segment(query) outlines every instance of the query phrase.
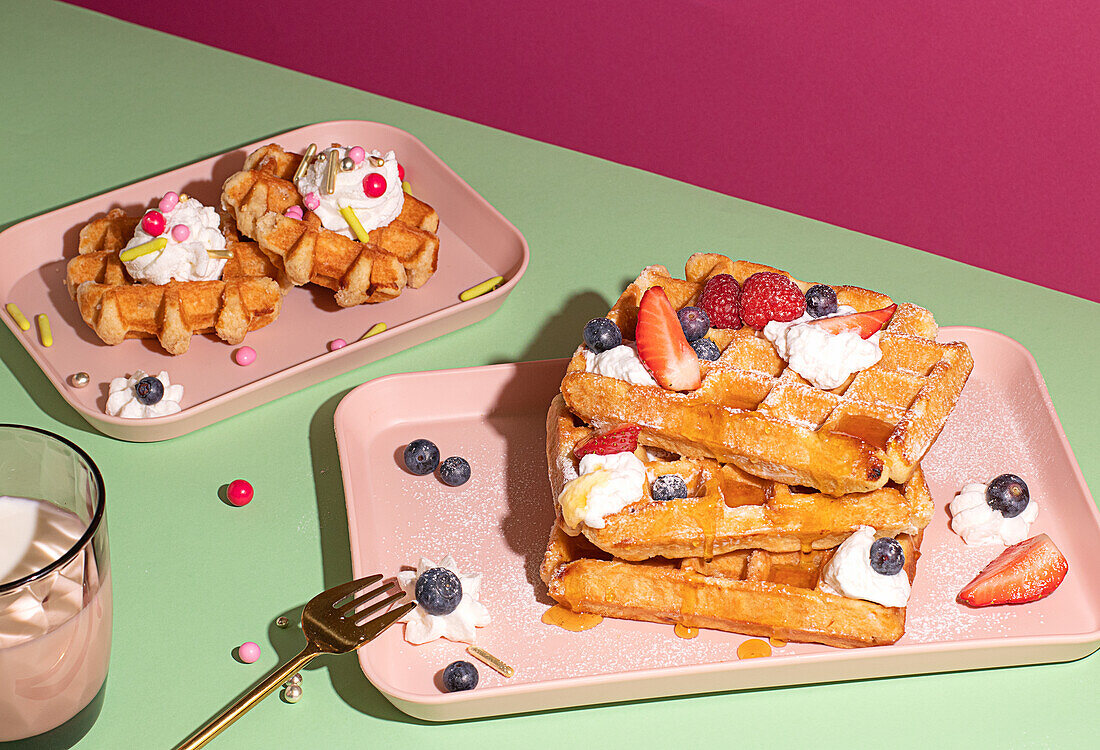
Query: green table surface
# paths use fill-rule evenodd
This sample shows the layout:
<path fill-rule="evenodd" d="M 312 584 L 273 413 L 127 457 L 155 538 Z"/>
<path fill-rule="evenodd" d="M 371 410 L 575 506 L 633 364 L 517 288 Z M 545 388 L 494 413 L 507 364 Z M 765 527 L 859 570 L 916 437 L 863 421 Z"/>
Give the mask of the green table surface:
<path fill-rule="evenodd" d="M 351 388 L 384 374 L 566 356 L 587 319 L 601 313 L 642 266 L 657 262 L 677 270 L 694 250 L 716 250 L 785 268 L 795 275 L 860 285 L 929 307 L 941 325 L 971 325 L 1000 331 L 1022 343 L 1035 356 L 1089 486 L 1100 487 L 1098 305 L 908 248 L 202 46 L 61 4 L 0 0 L 0 176 L 0 228 L 66 204 L 291 128 L 337 118 L 386 122 L 414 133 L 523 232 L 532 250 L 528 273 L 500 310 L 485 321 L 177 439 L 157 444 L 128 444 L 97 434 L 63 401 L 9 331 L 0 332 L 0 421 L 35 425 L 71 438 L 96 458 L 108 485 L 115 610 L 112 662 L 100 716 L 78 748 L 168 747 L 184 737 L 278 660 L 269 627 L 274 617 L 351 575 L 346 520 L 332 421 L 335 406 Z M 365 680 L 353 656 L 315 661 L 297 706 L 269 698 L 221 736 L 215 747 L 315 747 L 336 743 L 373 747 L 475 748 L 487 742 L 524 746 L 661 747 L 849 747 L 873 742 L 895 747 L 1095 747 L 1100 726 L 1100 656 L 1070 663 L 726 693 L 435 725 L 405 717 Z M 257 499 L 244 511 L 220 503 L 217 489 L 234 476 L 251 479 Z M 229 657 L 232 647 L 250 638 L 264 647 L 259 664 L 247 668 Z"/>

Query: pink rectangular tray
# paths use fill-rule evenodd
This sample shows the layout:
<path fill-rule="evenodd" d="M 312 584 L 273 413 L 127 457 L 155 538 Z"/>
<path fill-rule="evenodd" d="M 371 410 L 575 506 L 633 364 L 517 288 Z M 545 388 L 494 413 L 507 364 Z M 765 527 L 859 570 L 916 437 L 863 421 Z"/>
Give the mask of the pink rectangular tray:
<path fill-rule="evenodd" d="M 771 657 L 739 661 L 735 653 L 744 636 L 704 630 L 692 641 L 676 637 L 671 626 L 607 619 L 591 630 L 575 634 L 540 622 L 551 603 L 538 573 L 553 516 L 545 462 L 545 415 L 568 361 L 560 360 L 387 376 L 364 384 L 347 395 L 336 410 L 335 423 L 348 512 L 353 571 L 358 576 L 415 566 L 421 554 L 435 561 L 450 552 L 462 569 L 483 572 L 481 596 L 494 621 L 479 632 L 479 644 L 517 670 L 510 680 L 480 665 L 481 682 L 474 691 L 446 694 L 438 688 L 439 671 L 464 655 L 464 645 L 442 640 L 416 647 L 404 642 L 400 624 L 360 651 L 361 666 L 368 679 L 399 709 L 418 718 L 441 721 L 591 704 L 718 691 L 1073 660 L 1100 647 L 1100 518 L 1065 438 L 1034 360 L 1023 347 L 1001 334 L 976 328 L 945 328 L 940 339 L 966 341 L 977 364 L 954 413 L 923 465 L 937 508 L 926 532 L 903 639 L 893 646 L 848 650 L 796 643 L 775 649 Z M 1030 532 L 1050 534 L 1067 558 L 1071 570 L 1059 590 L 1037 604 L 970 609 L 955 602 L 955 595 L 1002 547 L 967 547 L 949 529 L 946 505 L 967 481 L 986 481 L 1006 471 L 1024 476 L 1041 511 Z M 469 460 L 474 474 L 466 485 L 450 489 L 433 476 L 415 477 L 403 469 L 402 447 L 419 436 L 435 441 L 443 457 L 459 455 Z"/>
<path fill-rule="evenodd" d="M 57 390 L 93 427 L 110 436 L 131 441 L 153 441 L 173 438 L 478 321 L 495 311 L 523 276 L 530 254 L 522 234 L 413 135 L 388 125 L 362 121 L 335 121 L 315 124 L 268 138 L 26 220 L 0 233 L 0 316 Z M 395 301 L 343 309 L 334 304 L 332 292 L 311 285 L 289 290 L 279 319 L 246 337 L 245 343 L 258 353 L 255 363 L 243 368 L 232 361 L 233 347 L 210 335 L 192 337 L 190 352 L 176 357 L 164 353 L 155 340 L 128 340 L 117 346 L 105 346 L 81 318 L 63 283 L 67 260 L 77 254 L 77 234 L 85 224 L 116 206 L 137 215 L 168 190 L 186 192 L 208 205 L 219 206 L 222 182 L 242 167 L 245 156 L 258 146 L 274 142 L 298 152 L 314 142 L 321 146 L 336 142 L 396 151 L 416 196 L 433 206 L 441 217 L 438 272 L 421 289 L 407 289 Z M 186 389 L 181 414 L 145 420 L 114 418 L 103 413 L 109 381 L 138 369 L 154 374 L 164 370 Z M 458 293 L 499 274 L 506 282 L 496 290 L 467 302 L 459 302 Z M 48 314 L 55 343 L 43 347 L 33 322 L 39 312 Z M 24 333 L 3 308 L 7 302 L 15 302 L 33 325 Z M 69 377 L 80 370 L 90 374 L 92 384 L 80 390 L 71 385 Z M 387 331 L 359 342 L 363 334 L 379 321 L 387 324 Z M 340 337 L 350 344 L 330 353 L 327 343 Z"/>

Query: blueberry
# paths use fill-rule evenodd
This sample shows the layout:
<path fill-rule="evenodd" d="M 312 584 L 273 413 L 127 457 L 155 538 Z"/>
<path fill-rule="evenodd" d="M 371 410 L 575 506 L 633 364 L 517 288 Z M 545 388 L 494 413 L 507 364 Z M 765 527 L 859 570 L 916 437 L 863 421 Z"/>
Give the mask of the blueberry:
<path fill-rule="evenodd" d="M 687 488 L 683 478 L 675 474 L 661 475 L 654 481 L 651 487 L 651 494 L 654 500 L 664 502 L 679 498 L 686 498 L 688 495 Z"/>
<path fill-rule="evenodd" d="M 689 342 L 696 353 L 699 359 L 711 361 L 717 360 L 721 353 L 718 347 L 714 342 L 707 338 L 702 338 Z"/>
<path fill-rule="evenodd" d="M 151 376 L 147 376 L 138 381 L 134 386 L 134 390 L 136 398 L 140 403 L 147 405 L 153 405 L 161 401 L 164 395 L 164 388 L 162 383 L 158 378 Z"/>
<path fill-rule="evenodd" d="M 404 462 L 409 471 L 417 475 L 425 475 L 434 471 L 439 462 L 440 455 L 437 446 L 429 440 L 423 439 L 416 439 L 406 446 L 403 456 Z"/>
<path fill-rule="evenodd" d="M 455 574 L 446 568 L 436 567 L 427 570 L 417 578 L 415 589 L 415 597 L 419 605 L 428 613 L 434 615 L 448 615 L 458 607 L 462 597 L 462 589 L 460 580 Z"/>
<path fill-rule="evenodd" d="M 819 284 L 809 287 L 805 294 L 806 311 L 811 317 L 818 318 L 836 313 L 838 306 L 836 292 L 832 287 L 826 285 Z"/>
<path fill-rule="evenodd" d="M 454 692 L 470 690 L 477 686 L 479 679 L 478 670 L 471 662 L 460 660 L 452 663 L 446 667 L 443 673 L 443 685 L 446 692 Z"/>
<path fill-rule="evenodd" d="M 1002 474 L 993 479 L 986 488 L 986 502 L 993 509 L 998 511 L 1006 518 L 1013 518 L 1022 513 L 1029 503 L 1029 490 L 1024 480 L 1013 474 Z"/>
<path fill-rule="evenodd" d="M 457 456 L 453 456 L 444 460 L 439 466 L 439 478 L 446 484 L 450 486 L 458 486 L 463 484 L 469 480 L 471 475 L 471 469 L 469 464 L 466 459 Z"/>
<path fill-rule="evenodd" d="M 701 338 L 706 335 L 710 328 L 710 321 L 705 311 L 701 307 L 687 306 L 678 311 L 677 315 L 681 326 L 687 340 L 691 342 Z"/>
<path fill-rule="evenodd" d="M 873 570 L 882 575 L 894 575 L 901 571 L 905 562 L 905 557 L 900 543 L 891 538 L 879 538 L 874 541 L 870 548 L 870 564 Z"/>
<path fill-rule="evenodd" d="M 595 318 L 587 323 L 584 328 L 583 336 L 585 344 L 592 352 L 599 353 L 614 348 L 622 344 L 622 335 L 617 325 L 608 318 Z"/>

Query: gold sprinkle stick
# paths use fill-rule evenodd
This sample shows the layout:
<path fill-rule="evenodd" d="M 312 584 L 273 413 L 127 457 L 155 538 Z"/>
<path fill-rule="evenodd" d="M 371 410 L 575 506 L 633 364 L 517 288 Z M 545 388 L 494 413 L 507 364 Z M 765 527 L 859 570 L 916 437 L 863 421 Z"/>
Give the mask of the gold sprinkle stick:
<path fill-rule="evenodd" d="M 369 242 L 369 233 L 362 225 L 351 206 L 345 206 L 340 209 L 341 214 L 360 242 L 365 243 Z"/>
<path fill-rule="evenodd" d="M 6 308 L 11 317 L 20 328 L 21 330 L 26 331 L 30 329 L 30 323 L 18 306 L 14 303 L 10 302 L 6 304 Z"/>
<path fill-rule="evenodd" d="M 384 166 L 385 162 L 382 157 L 372 154 L 368 156 L 370 162 L 372 166 L 376 168 Z"/>
<path fill-rule="evenodd" d="M 303 176 L 310 162 L 317 151 L 317 147 L 315 143 L 311 143 L 304 154 L 301 161 L 294 174 L 293 181 L 296 184 Z"/>
<path fill-rule="evenodd" d="M 381 333 L 387 329 L 386 323 L 380 322 L 372 326 L 359 340 L 363 340 Z"/>
<path fill-rule="evenodd" d="M 326 169 L 324 177 L 323 191 L 327 195 L 331 195 L 335 193 L 336 185 L 336 177 L 339 170 L 339 160 L 337 157 L 338 152 L 334 149 L 329 152 L 329 157 L 326 163 Z"/>
<path fill-rule="evenodd" d="M 228 260 L 233 258 L 233 252 L 227 249 L 223 250 L 209 250 L 208 248 L 207 253 L 209 257 L 217 259 L 224 259 Z"/>
<path fill-rule="evenodd" d="M 52 346 L 53 342 L 52 333 L 48 317 L 45 313 L 36 315 L 41 342 L 43 346 L 48 347 Z"/>
<path fill-rule="evenodd" d="M 120 261 L 127 262 L 148 254 L 162 250 L 166 247 L 167 241 L 166 237 L 159 237 L 131 248 L 120 253 Z"/>
<path fill-rule="evenodd" d="M 462 292 L 459 296 L 461 301 L 467 301 L 483 295 L 497 288 L 504 280 L 502 276 L 495 276 L 481 283 Z"/>
<path fill-rule="evenodd" d="M 515 673 L 514 668 L 506 664 L 498 658 L 494 656 L 480 647 L 471 645 L 466 649 L 468 653 L 489 666 L 507 678 L 511 678 Z"/>

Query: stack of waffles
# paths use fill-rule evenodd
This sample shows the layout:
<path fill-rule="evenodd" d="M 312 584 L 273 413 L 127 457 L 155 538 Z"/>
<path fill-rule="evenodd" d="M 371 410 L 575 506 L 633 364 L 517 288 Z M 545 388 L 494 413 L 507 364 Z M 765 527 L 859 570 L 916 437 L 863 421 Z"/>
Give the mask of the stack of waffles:
<path fill-rule="evenodd" d="M 883 358 L 833 390 L 818 389 L 789 368 L 770 342 L 752 328 L 711 329 L 707 335 L 722 351 L 717 361 L 701 361 L 702 386 L 682 393 L 587 371 L 584 346 L 573 356 L 547 419 L 547 462 L 557 513 L 541 572 L 553 599 L 576 612 L 845 647 L 890 644 L 904 635 L 905 609 L 829 593 L 819 585 L 821 573 L 838 546 L 860 527 L 872 526 L 877 537 L 895 537 L 905 555 L 904 571 L 913 581 L 923 530 L 932 518 L 933 506 L 919 463 L 942 429 L 973 367 L 965 344 L 936 342 L 937 327 L 929 311 L 902 303 L 879 335 Z M 643 497 L 602 519 L 602 526 L 588 525 L 572 504 L 560 502 L 567 484 L 578 477 L 577 447 L 592 436 L 625 425 L 638 426 L 637 455 L 646 469 Z M 712 254 L 695 254 L 687 262 L 686 279 L 674 279 L 663 266 L 650 266 L 625 290 L 608 315 L 628 341 L 634 338 L 640 300 L 649 287 L 661 286 L 674 309 L 696 304 L 708 278 L 729 273 L 741 284 L 754 273 L 777 270 Z M 854 287 L 834 286 L 839 303 L 863 313 L 893 304 L 887 296 Z M 681 476 L 688 497 L 655 501 L 649 489 L 657 476 Z M 803 292 L 812 285 L 792 279 Z"/>

